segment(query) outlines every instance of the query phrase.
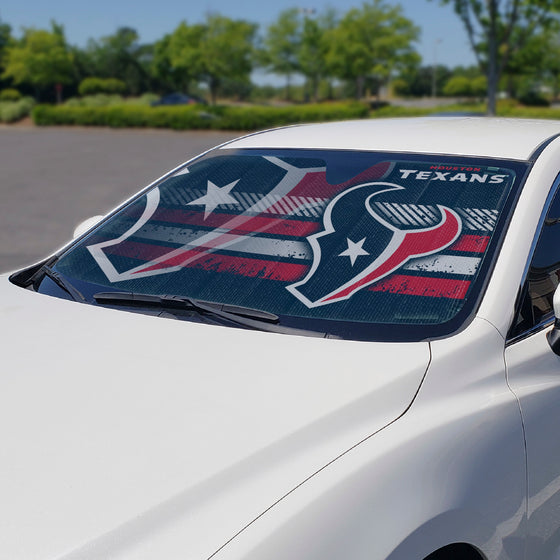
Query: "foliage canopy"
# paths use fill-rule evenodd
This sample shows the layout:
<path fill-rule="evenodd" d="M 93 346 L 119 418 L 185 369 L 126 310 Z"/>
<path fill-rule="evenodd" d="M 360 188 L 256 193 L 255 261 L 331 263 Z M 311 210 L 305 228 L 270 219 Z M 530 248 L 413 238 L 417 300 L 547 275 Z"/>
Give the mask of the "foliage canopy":
<path fill-rule="evenodd" d="M 530 38 L 536 34 L 558 26 L 558 20 L 556 14 L 560 9 L 560 0 L 441 0 L 441 3 L 452 5 L 456 13 L 462 21 L 467 32 L 472 49 L 476 56 L 481 68 L 486 74 L 488 82 L 488 113 L 494 115 L 496 111 L 496 98 L 499 78 L 507 67 L 511 59 L 525 47 Z"/>
<path fill-rule="evenodd" d="M 72 81 L 74 74 L 73 58 L 66 43 L 62 27 L 53 22 L 52 31 L 31 29 L 25 29 L 22 39 L 14 42 L 6 48 L 5 61 L 5 67 L 3 77 L 12 79 L 15 84 L 27 83 L 36 87 L 39 92 L 41 88 L 58 84 L 65 84 Z"/>

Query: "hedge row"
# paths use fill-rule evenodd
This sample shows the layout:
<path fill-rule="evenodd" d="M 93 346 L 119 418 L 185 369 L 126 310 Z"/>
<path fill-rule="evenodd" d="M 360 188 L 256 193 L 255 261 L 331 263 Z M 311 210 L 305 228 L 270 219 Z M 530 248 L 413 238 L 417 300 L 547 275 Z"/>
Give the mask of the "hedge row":
<path fill-rule="evenodd" d="M 0 101 L 0 122 L 7 123 L 12 123 L 20 120 L 29 115 L 35 102 L 33 98 L 29 97 L 24 97 L 17 101 Z"/>
<path fill-rule="evenodd" d="M 65 101 L 64 104 L 67 107 L 100 107 L 120 105 L 141 105 L 150 106 L 151 103 L 158 100 L 159 96 L 156 94 L 150 93 L 146 93 L 138 97 L 134 97 L 126 98 L 118 94 L 110 94 L 99 93 L 92 95 L 87 95 L 79 97 L 73 97 Z"/>
<path fill-rule="evenodd" d="M 560 109 L 547 107 L 521 107 L 498 108 L 498 115 L 506 117 L 516 117 L 536 119 L 551 119 L 560 120 Z"/>
<path fill-rule="evenodd" d="M 126 85 L 124 81 L 118 79 L 110 78 L 105 79 L 103 78 L 89 77 L 81 81 L 78 88 L 78 92 L 82 96 L 100 94 L 98 93 L 111 94 L 123 94 L 126 90 Z"/>
<path fill-rule="evenodd" d="M 279 107 L 257 106 L 246 107 L 230 106 L 204 107 L 195 105 L 185 106 L 165 106 L 153 107 L 126 105 L 117 105 L 102 107 L 80 107 L 40 105 L 33 108 L 32 117 L 36 125 L 74 125 L 95 126 L 169 128 L 179 130 L 195 129 L 254 130 L 295 123 L 366 118 L 369 112 L 368 105 L 356 102 L 319 104 Z"/>

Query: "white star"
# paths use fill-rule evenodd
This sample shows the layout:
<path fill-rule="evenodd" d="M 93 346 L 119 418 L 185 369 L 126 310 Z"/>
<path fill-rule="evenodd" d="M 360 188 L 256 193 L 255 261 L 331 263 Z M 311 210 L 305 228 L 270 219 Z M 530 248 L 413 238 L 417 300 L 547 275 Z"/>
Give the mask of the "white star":
<path fill-rule="evenodd" d="M 363 245 L 366 239 L 365 236 L 363 239 L 357 242 L 354 242 L 347 237 L 348 248 L 337 256 L 349 256 L 351 263 L 353 267 L 358 256 L 365 255 L 369 255 L 369 253 L 363 249 Z"/>
<path fill-rule="evenodd" d="M 239 179 L 222 187 L 219 187 L 212 182 L 208 180 L 207 191 L 206 195 L 192 201 L 187 205 L 204 205 L 205 209 L 204 220 L 215 210 L 217 206 L 228 204 L 239 205 L 240 203 L 231 195 L 229 193 L 239 181 Z"/>

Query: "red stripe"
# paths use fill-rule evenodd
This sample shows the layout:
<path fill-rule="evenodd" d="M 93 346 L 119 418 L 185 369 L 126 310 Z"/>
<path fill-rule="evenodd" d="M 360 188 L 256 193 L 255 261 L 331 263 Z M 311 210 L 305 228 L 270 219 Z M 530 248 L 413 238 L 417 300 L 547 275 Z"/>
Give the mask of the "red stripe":
<path fill-rule="evenodd" d="M 321 172 L 307 173 L 294 189 L 290 191 L 289 196 L 317 197 L 330 199 L 349 187 L 358 184 L 382 179 L 390 169 L 391 162 L 380 162 L 366 169 L 357 175 L 342 183 L 336 184 L 331 184 L 327 181 L 325 172 Z"/>
<path fill-rule="evenodd" d="M 170 252 L 170 247 L 155 245 L 127 240 L 125 241 L 118 244 L 105 247 L 102 251 L 106 254 L 136 259 L 146 262 L 152 261 Z"/>
<path fill-rule="evenodd" d="M 219 272 L 233 273 L 249 277 L 257 277 L 287 282 L 295 282 L 304 276 L 308 270 L 308 265 L 234 256 L 215 254 L 203 255 L 194 251 L 180 253 L 177 257 L 141 270 L 144 271 L 179 266 L 189 257 L 189 253 L 198 257 L 195 261 L 188 264 L 189 268 L 193 268 Z M 103 249 L 107 254 L 120 255 L 145 261 L 151 261 L 168 253 L 170 248 L 128 241 L 116 246 L 110 246 Z"/>
<path fill-rule="evenodd" d="M 470 252 L 484 253 L 485 252 L 490 239 L 491 238 L 487 236 L 467 235 L 462 235 L 457 241 L 457 242 L 450 246 L 449 250 L 457 251 Z"/>
<path fill-rule="evenodd" d="M 289 282 L 294 282 L 301 278 L 308 270 L 309 266 L 305 265 L 225 255 L 203 255 L 194 251 L 188 251 L 166 261 L 141 270 L 143 272 L 184 265 L 186 260 L 193 259 L 186 265 L 190 268 L 199 269 L 220 273 L 230 273 L 250 277 Z"/>
<path fill-rule="evenodd" d="M 256 216 L 251 218 L 231 231 L 231 233 L 240 234 L 244 234 L 264 231 L 267 233 L 277 235 L 305 237 L 319 231 L 320 224 L 316 222 L 293 220 L 289 220 L 282 218 Z M 214 212 L 205 221 L 203 213 L 200 212 L 177 210 L 158 210 L 151 219 L 165 222 L 198 226 L 202 226 L 210 228 L 219 228 L 237 215 Z"/>
<path fill-rule="evenodd" d="M 438 278 L 409 276 L 395 274 L 383 280 L 368 288 L 368 290 L 394 293 L 399 294 L 441 298 L 464 299 L 468 290 L 470 285 L 470 281 Z"/>
<path fill-rule="evenodd" d="M 242 275 L 248 277 L 256 277 L 285 282 L 295 282 L 303 278 L 308 271 L 308 266 L 298 264 L 223 255 L 209 255 L 190 264 L 192 268 Z M 427 277 L 409 276 L 395 274 L 367 288 L 371 291 L 377 291 L 421 296 L 460 299 L 464 298 L 470 285 L 470 281 L 465 281 Z M 106 253 L 116 255 L 123 255 L 127 257 L 148 261 L 164 255 L 169 249 L 165 247 L 127 241 L 126 243 L 105 248 Z"/>

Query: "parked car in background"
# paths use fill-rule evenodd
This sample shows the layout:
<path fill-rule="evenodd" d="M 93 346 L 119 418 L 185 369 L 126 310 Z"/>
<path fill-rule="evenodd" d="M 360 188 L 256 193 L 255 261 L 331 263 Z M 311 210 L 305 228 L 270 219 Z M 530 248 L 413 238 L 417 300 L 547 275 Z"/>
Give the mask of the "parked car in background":
<path fill-rule="evenodd" d="M 200 97 L 188 95 L 182 93 L 177 92 L 164 95 L 158 100 L 151 103 L 152 106 L 171 105 L 184 105 L 201 104 L 206 105 L 206 101 Z"/>
<path fill-rule="evenodd" d="M 74 240 L 40 262 L 0 278 L 3 371 L 0 377 L 0 527 L 0 557 L 9 559 L 378 560 L 553 560 L 560 557 L 560 291 L 560 123 L 554 122 L 452 117 L 350 122 L 296 126 L 252 134 L 222 145 L 176 168 L 107 215 L 88 222 Z"/>

